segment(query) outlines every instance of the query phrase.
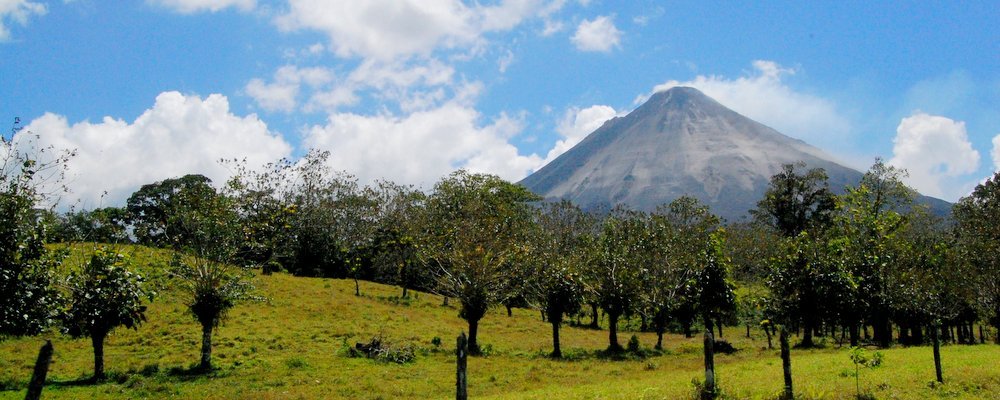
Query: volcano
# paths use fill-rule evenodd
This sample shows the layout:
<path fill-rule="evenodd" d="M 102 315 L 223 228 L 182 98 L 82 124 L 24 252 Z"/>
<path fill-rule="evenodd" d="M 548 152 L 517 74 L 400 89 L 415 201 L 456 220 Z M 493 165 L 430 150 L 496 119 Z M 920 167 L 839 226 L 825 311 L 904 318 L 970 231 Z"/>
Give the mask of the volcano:
<path fill-rule="evenodd" d="M 520 182 L 528 189 L 548 200 L 567 199 L 588 210 L 605 209 L 622 203 L 638 210 L 650 211 L 683 195 L 695 197 L 710 207 L 715 214 L 729 221 L 745 219 L 768 188 L 770 177 L 780 171 L 784 164 L 803 162 L 809 168 L 823 168 L 828 176 L 831 189 L 839 195 L 847 185 L 856 185 L 863 175 L 860 171 L 841 165 L 825 152 L 800 140 L 792 138 L 727 108 L 694 88 L 676 87 L 657 93 L 628 115 L 611 119 L 576 145 Z M 929 204 L 936 214 L 946 213 L 950 205 L 942 200 L 919 196 L 917 202 Z"/>

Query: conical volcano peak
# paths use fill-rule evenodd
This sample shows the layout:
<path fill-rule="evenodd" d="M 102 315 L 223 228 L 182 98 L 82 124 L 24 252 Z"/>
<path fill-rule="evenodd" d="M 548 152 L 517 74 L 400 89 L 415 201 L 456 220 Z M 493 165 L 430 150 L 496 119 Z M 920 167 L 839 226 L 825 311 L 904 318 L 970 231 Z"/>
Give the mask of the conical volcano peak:
<path fill-rule="evenodd" d="M 635 110 L 637 116 L 663 115 L 673 112 L 693 112 L 697 114 L 725 114 L 733 112 L 695 88 L 682 86 L 676 86 L 665 90 L 654 93 L 648 100 Z"/>

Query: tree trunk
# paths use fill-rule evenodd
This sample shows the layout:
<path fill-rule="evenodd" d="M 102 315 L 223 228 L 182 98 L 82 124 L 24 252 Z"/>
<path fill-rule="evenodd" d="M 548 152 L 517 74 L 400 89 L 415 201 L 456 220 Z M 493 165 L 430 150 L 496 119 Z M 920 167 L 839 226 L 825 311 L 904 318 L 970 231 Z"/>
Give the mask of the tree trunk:
<path fill-rule="evenodd" d="M 505 305 L 508 317 L 512 317 L 512 307 L 509 305 Z"/>
<path fill-rule="evenodd" d="M 360 290 L 359 281 L 357 276 L 356 273 L 354 277 L 355 289 L 355 296 L 360 296 Z"/>
<path fill-rule="evenodd" d="M 789 400 L 794 399 L 790 353 L 788 334 L 786 329 L 783 325 L 779 330 L 779 338 L 783 372 L 784 384 L 784 391 L 783 398 Z"/>
<path fill-rule="evenodd" d="M 657 331 L 657 342 L 655 346 L 656 351 L 657 350 L 662 350 L 662 343 L 664 331 L 663 330 L 658 328 Z"/>
<path fill-rule="evenodd" d="M 994 343 L 998 345 L 1000 345 L 1000 317 L 996 317 L 994 324 L 995 331 L 994 338 Z"/>
<path fill-rule="evenodd" d="M 720 321 L 717 321 L 716 325 L 718 330 L 719 335 L 718 335 L 720 339 L 723 338 L 723 324 L 720 319 Z"/>
<path fill-rule="evenodd" d="M 104 364 L 104 343 L 106 334 L 99 333 L 95 333 L 91 335 L 94 354 L 94 371 L 93 380 L 96 382 L 101 381 L 105 379 Z"/>
<path fill-rule="evenodd" d="M 917 325 L 912 328 L 912 332 L 911 341 L 914 345 L 922 345 L 924 342 L 924 335 L 922 326 Z"/>
<path fill-rule="evenodd" d="M 692 338 L 693 336 L 691 325 L 690 321 L 686 321 L 682 322 L 684 333 L 686 338 Z"/>
<path fill-rule="evenodd" d="M 943 383 L 943 378 L 941 362 L 940 350 L 939 329 L 939 325 L 935 325 L 931 327 L 931 331 L 933 346 L 933 352 L 935 368 L 936 378 L 939 383 Z"/>
<path fill-rule="evenodd" d="M 768 350 L 773 349 L 772 339 L 772 335 L 771 331 L 768 326 L 764 326 L 763 328 L 767 338 L 768 344 Z"/>
<path fill-rule="evenodd" d="M 750 324 L 746 324 L 746 338 L 751 338 L 751 329 Z"/>
<path fill-rule="evenodd" d="M 478 344 L 477 336 L 478 332 L 478 319 L 468 321 L 469 328 L 468 345 L 468 351 L 470 355 L 475 355 L 477 356 L 481 354 Z"/>
<path fill-rule="evenodd" d="M 200 368 L 205 371 L 211 370 L 212 336 L 213 326 L 210 324 L 202 324 L 202 338 L 201 357 Z"/>
<path fill-rule="evenodd" d="M 799 345 L 800 347 L 805 348 L 809 348 L 814 347 L 813 336 L 813 329 L 811 320 L 807 319 L 803 321 L 804 328 L 803 326 L 803 336 L 802 340 Z"/>
<path fill-rule="evenodd" d="M 559 332 L 560 324 L 556 322 L 551 322 L 552 327 L 553 349 L 551 356 L 554 358 L 561 358 L 562 356 L 560 346 Z"/>
<path fill-rule="evenodd" d="M 449 304 L 449 298 L 448 296 L 444 296 L 443 299 L 443 306 L 448 306 Z"/>
<path fill-rule="evenodd" d="M 408 289 L 406 285 L 403 285 L 402 288 L 402 298 L 407 298 L 408 296 Z"/>
<path fill-rule="evenodd" d="M 591 328 L 595 329 L 599 329 L 598 310 L 598 305 L 595 303 L 591 303 L 592 315 L 592 320 L 590 326 Z"/>
<path fill-rule="evenodd" d="M 705 373 L 705 380 L 704 393 L 709 398 L 715 398 L 716 391 L 714 360 L 714 340 L 711 329 L 712 325 L 710 321 L 706 320 L 703 345 L 704 351 Z M 707 397 L 703 395 L 702 398 Z"/>
<path fill-rule="evenodd" d="M 984 329 L 981 323 L 979 326 L 979 338 L 980 344 L 985 344 L 985 340 Z"/>
<path fill-rule="evenodd" d="M 618 341 L 617 332 L 617 324 L 619 316 L 615 313 L 611 313 L 607 313 L 609 321 L 609 346 L 608 350 L 614 352 L 623 350 Z"/>
<path fill-rule="evenodd" d="M 547 322 L 547 319 L 545 310 L 543 309 L 544 310 L 540 310 L 541 317 L 541 321 L 543 322 Z"/>

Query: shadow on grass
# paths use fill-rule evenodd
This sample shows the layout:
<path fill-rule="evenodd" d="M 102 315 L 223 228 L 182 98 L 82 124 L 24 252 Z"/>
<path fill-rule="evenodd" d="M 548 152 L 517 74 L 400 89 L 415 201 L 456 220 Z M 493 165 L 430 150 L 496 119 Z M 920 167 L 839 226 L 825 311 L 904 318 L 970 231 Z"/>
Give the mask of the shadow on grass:
<path fill-rule="evenodd" d="M 569 362 L 578 362 L 591 360 L 610 361 L 633 361 L 644 360 L 651 357 L 656 357 L 664 355 L 673 354 L 669 351 L 643 348 L 638 350 L 616 349 L 588 350 L 584 349 L 567 349 L 562 352 L 562 357 L 556 358 L 552 357 L 550 352 L 542 351 L 535 354 L 533 358 L 547 358 L 554 361 Z"/>

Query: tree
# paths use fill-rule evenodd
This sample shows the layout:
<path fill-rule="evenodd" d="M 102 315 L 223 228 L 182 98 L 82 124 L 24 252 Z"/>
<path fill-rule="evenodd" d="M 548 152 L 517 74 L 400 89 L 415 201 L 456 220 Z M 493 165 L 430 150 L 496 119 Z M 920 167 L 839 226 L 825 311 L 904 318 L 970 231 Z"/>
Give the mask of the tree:
<path fill-rule="evenodd" d="M 655 348 L 662 349 L 662 337 L 672 317 L 678 314 L 678 310 L 687 309 L 681 321 L 687 333 L 697 304 L 699 291 L 698 278 L 703 270 L 710 232 L 718 227 L 718 219 L 694 198 L 684 196 L 664 206 L 659 207 L 649 220 L 649 272 L 644 275 L 643 303 L 645 311 L 650 318 L 658 337 Z"/>
<path fill-rule="evenodd" d="M 202 326 L 202 340 L 200 369 L 211 370 L 212 333 L 221 323 L 229 310 L 241 301 L 258 299 L 253 293 L 252 270 L 245 266 L 235 266 L 229 263 L 235 259 L 241 236 L 236 214 L 231 206 L 229 199 L 223 196 L 197 197 L 199 203 L 195 206 L 188 205 L 186 195 L 177 199 L 176 213 L 170 217 L 188 237 L 181 249 L 183 253 L 176 253 L 171 263 L 171 274 L 176 280 L 176 284 L 185 294 L 185 302 L 192 315 Z M 199 201 L 206 199 L 208 203 L 203 204 Z"/>
<path fill-rule="evenodd" d="M 211 185 L 211 180 L 203 175 L 190 174 L 177 178 L 173 178 L 145 185 L 131 195 L 127 201 L 126 209 L 133 233 L 139 243 L 156 246 L 168 246 L 178 249 L 189 243 L 192 239 L 186 227 L 175 218 L 182 212 L 181 208 L 191 209 L 210 205 L 217 193 Z"/>
<path fill-rule="evenodd" d="M 811 237 L 818 239 L 830 224 L 835 206 L 835 197 L 829 189 L 827 174 L 820 168 L 814 168 L 802 173 L 795 168 L 804 168 L 804 163 L 783 165 L 782 171 L 771 177 L 770 184 L 763 198 L 751 212 L 755 219 L 772 228 L 785 238 L 794 238 L 807 231 L 812 233 Z M 818 276 L 811 274 L 813 260 L 801 258 L 812 253 L 799 251 L 795 262 L 786 266 L 792 269 L 781 270 L 783 274 L 798 274 L 795 278 L 786 279 L 781 282 L 797 286 L 793 288 L 781 288 L 780 292 L 795 293 L 800 302 L 796 307 L 796 314 L 802 319 L 793 322 L 802 324 L 804 334 L 800 347 L 813 347 L 813 332 L 819 325 L 818 309 L 822 300 L 816 290 L 816 283 L 811 278 Z"/>
<path fill-rule="evenodd" d="M 461 303 L 460 317 L 467 321 L 469 326 L 469 354 L 479 354 L 478 337 L 478 324 L 490 307 L 500 303 L 511 293 L 509 288 L 516 273 L 514 262 L 527 251 L 525 241 L 531 221 L 529 202 L 538 198 L 524 188 L 492 175 L 472 174 L 461 170 L 453 173 L 436 184 L 433 192 L 428 198 L 421 217 L 418 254 L 425 265 L 433 271 L 437 282 L 436 289 L 442 295 L 458 299 Z"/>
<path fill-rule="evenodd" d="M 104 366 L 104 342 L 108 334 L 118 326 L 135 329 L 144 321 L 146 308 L 144 301 L 151 301 L 156 293 L 145 288 L 143 276 L 130 271 L 131 260 L 123 254 L 103 248 L 97 248 L 81 270 L 70 273 L 66 280 L 66 285 L 69 289 L 69 307 L 63 316 L 63 324 L 65 332 L 75 338 L 88 336 L 91 340 L 94 352 L 94 381 L 105 379 Z"/>
<path fill-rule="evenodd" d="M 594 260 L 588 264 L 588 275 L 592 278 L 597 302 L 607 315 L 609 322 L 609 352 L 619 352 L 623 350 L 617 338 L 618 323 L 619 317 L 631 315 L 640 304 L 643 287 L 643 278 L 648 272 L 648 255 L 649 237 L 645 213 L 617 206 L 603 222 L 601 233 L 597 240 Z"/>
<path fill-rule="evenodd" d="M 258 266 L 267 274 L 281 269 L 281 260 L 288 258 L 287 248 L 293 237 L 290 227 L 295 215 L 287 195 L 289 172 L 293 167 L 293 163 L 285 158 L 276 162 L 269 163 L 258 169 L 248 167 L 243 160 L 227 160 L 234 173 L 224 187 L 224 193 L 231 201 L 239 222 L 241 238 L 235 261 L 240 264 Z"/>
<path fill-rule="evenodd" d="M 757 220 L 776 229 L 783 237 L 793 237 L 806 230 L 822 230 L 831 223 L 836 204 L 835 197 L 829 188 L 828 178 L 823 168 L 813 168 L 801 174 L 796 168 L 805 168 L 805 163 L 783 164 L 781 172 L 771 177 L 769 186 L 763 198 L 759 201 L 755 210 L 751 210 L 751 215 Z"/>
<path fill-rule="evenodd" d="M 554 203 L 544 203 L 537 214 L 537 227 L 532 242 L 531 263 L 534 267 L 529 271 L 525 293 L 529 299 L 541 305 L 544 315 L 552 327 L 553 346 L 552 357 L 557 359 L 562 356 L 559 337 L 559 329 L 564 317 L 577 311 L 583 298 L 584 290 L 584 281 L 581 269 L 589 260 L 594 222 L 593 218 L 567 200 Z"/>
<path fill-rule="evenodd" d="M 51 239 L 57 242 L 88 242 L 111 243 L 126 243 L 130 241 L 127 229 L 128 215 L 124 208 L 112 207 L 107 207 L 90 210 L 70 211 L 58 217 L 52 230 Z"/>
<path fill-rule="evenodd" d="M 887 285 L 887 278 L 895 266 L 897 246 L 896 234 L 904 227 L 908 220 L 906 213 L 912 209 L 912 197 L 914 192 L 902 182 L 905 172 L 876 159 L 875 164 L 865 174 L 857 187 L 849 187 L 840 200 L 835 218 L 834 235 L 841 238 L 845 248 L 843 260 L 847 263 L 846 268 L 857 287 L 852 309 L 846 311 L 845 320 L 849 320 L 852 331 L 865 319 L 871 322 L 875 339 L 881 347 L 889 347 L 891 340 L 891 287 Z M 856 335 L 852 332 L 852 346 Z"/>
<path fill-rule="evenodd" d="M 424 194 L 410 186 L 401 185 L 388 181 L 381 181 L 376 184 L 374 192 L 378 206 L 376 218 L 376 231 L 373 246 L 373 263 L 381 281 L 398 285 L 402 288 L 402 298 L 408 297 L 408 289 L 432 290 L 432 277 L 427 268 L 423 268 L 417 256 L 417 242 L 415 238 L 419 231 L 417 213 L 426 198 Z"/>
<path fill-rule="evenodd" d="M 985 182 L 977 186 L 969 196 L 963 198 L 954 206 L 953 211 L 956 222 L 955 230 L 962 259 L 966 261 L 970 271 L 968 276 L 972 278 L 972 285 L 975 289 L 975 303 L 983 315 L 986 315 L 998 333 L 994 338 L 996 343 L 1000 345 L 1000 226 L 995 222 L 1000 220 L 1000 171 Z"/>
<path fill-rule="evenodd" d="M 888 277 L 890 286 L 897 289 L 889 293 L 893 296 L 892 301 L 898 313 L 908 315 L 916 325 L 928 325 L 932 342 L 936 380 L 943 383 L 940 349 L 940 332 L 943 322 L 956 318 L 966 307 L 971 293 L 968 266 L 960 260 L 958 248 L 954 241 L 954 236 L 949 235 L 943 227 L 941 221 L 925 212 L 917 212 L 912 221 L 899 236 L 899 263 Z"/>
<path fill-rule="evenodd" d="M 42 159 L 43 155 L 54 154 L 50 149 L 31 149 L 33 136 L 22 131 L 16 119 L 11 137 L 0 135 L 0 212 L 0 337 L 38 334 L 56 318 L 60 299 L 59 293 L 52 285 L 54 278 L 53 272 L 60 266 L 66 253 L 45 247 L 46 231 L 40 208 L 49 198 L 47 189 L 59 183 L 71 153 L 58 153 L 51 159 Z"/>

